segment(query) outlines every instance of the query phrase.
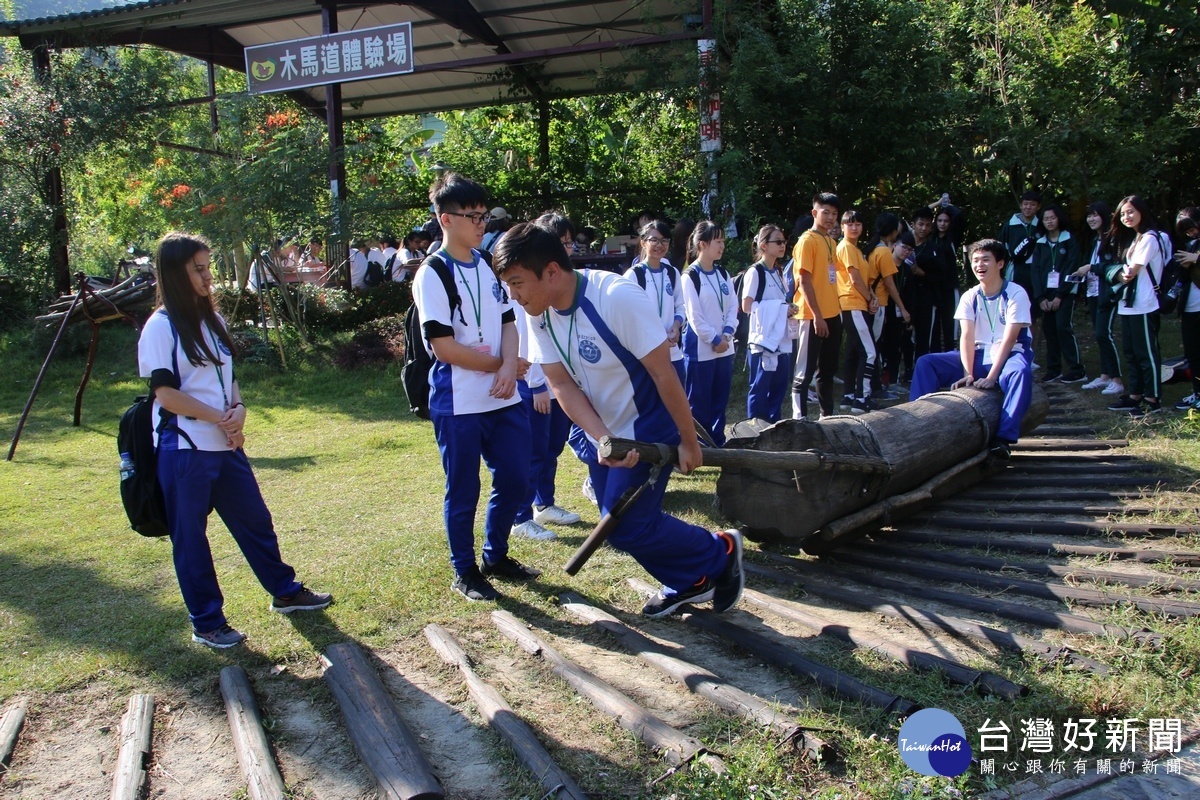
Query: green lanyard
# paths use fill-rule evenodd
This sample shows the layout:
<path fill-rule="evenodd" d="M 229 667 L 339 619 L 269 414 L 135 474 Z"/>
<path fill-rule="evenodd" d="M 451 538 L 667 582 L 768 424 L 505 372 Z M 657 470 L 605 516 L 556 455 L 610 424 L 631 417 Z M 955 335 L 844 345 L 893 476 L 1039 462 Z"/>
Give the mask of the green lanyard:
<path fill-rule="evenodd" d="M 989 322 L 990 334 L 990 343 L 994 344 L 997 340 L 996 335 L 996 318 L 993 314 L 992 307 L 992 300 L 989 300 L 986 295 L 981 290 L 980 294 L 984 302 L 984 309 Z M 1004 290 L 1002 286 L 1000 293 L 999 292 L 996 299 L 1000 299 Z"/>
<path fill-rule="evenodd" d="M 554 332 L 554 328 L 550 321 L 549 308 L 543 314 L 543 321 L 552 338 L 554 345 L 574 377 L 578 380 L 577 374 L 573 367 L 572 359 L 570 351 L 571 339 L 574 334 L 576 319 L 575 315 L 579 305 L 579 300 L 582 288 L 582 281 L 576 272 L 576 286 L 571 310 L 571 316 L 566 341 L 566 350 L 559 342 Z"/>
<path fill-rule="evenodd" d="M 715 282 L 712 276 L 716 275 L 715 265 L 711 272 L 707 272 L 701 268 L 699 262 L 696 262 L 695 266 L 706 279 L 706 281 L 712 288 L 718 300 L 720 311 L 724 314 L 724 305 L 722 292 L 720 290 L 721 281 L 718 277 Z"/>
<path fill-rule="evenodd" d="M 480 343 L 484 341 L 481 322 L 482 312 L 480 300 L 482 295 L 480 274 L 477 261 L 472 265 L 476 276 L 476 290 L 473 294 L 462 271 L 461 264 L 455 259 L 443 248 L 442 252 L 446 255 L 447 259 L 453 263 L 457 272 L 463 283 L 472 302 L 474 315 L 477 327 L 478 339 Z"/>
<path fill-rule="evenodd" d="M 658 310 L 661 319 L 663 309 L 666 280 L 666 272 L 664 267 L 657 271 L 661 273 L 663 279 L 661 285 L 653 277 L 655 270 L 650 269 L 646 264 L 646 272 L 654 284 L 657 292 Z"/>
<path fill-rule="evenodd" d="M 827 248 L 829 257 L 829 264 L 833 264 L 835 260 L 835 249 L 832 238 L 826 234 L 822 233 L 817 235 L 821 237 Z"/>

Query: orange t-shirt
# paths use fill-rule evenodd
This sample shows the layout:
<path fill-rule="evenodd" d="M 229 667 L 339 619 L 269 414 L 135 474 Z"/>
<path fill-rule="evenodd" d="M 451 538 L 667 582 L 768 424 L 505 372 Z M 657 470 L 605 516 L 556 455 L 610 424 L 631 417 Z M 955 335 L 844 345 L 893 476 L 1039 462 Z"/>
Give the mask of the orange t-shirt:
<path fill-rule="evenodd" d="M 889 299 L 886 287 L 882 279 L 888 276 L 895 276 L 899 271 L 891 251 L 887 245 L 881 243 L 869 254 L 868 261 L 872 266 L 874 271 L 872 280 L 879 279 L 875 291 L 880 308 L 884 308 L 887 304 Z M 872 282 L 867 281 L 868 289 Z"/>
<path fill-rule="evenodd" d="M 801 235 L 794 248 L 793 255 L 793 270 L 797 289 L 798 319 L 814 319 L 813 310 L 809 308 L 801 288 L 800 272 L 805 272 L 810 275 L 815 298 L 821 319 L 827 319 L 841 315 L 837 284 L 839 274 L 848 276 L 846 268 L 838 258 L 834 241 L 830 236 L 810 230 Z"/>
<path fill-rule="evenodd" d="M 874 277 L 873 269 L 856 244 L 851 244 L 846 238 L 838 243 L 836 251 L 839 259 L 847 268 L 845 274 L 838 272 L 838 290 L 840 307 L 842 311 L 854 310 L 865 311 L 869 310 L 868 300 L 858 290 L 851 279 L 849 268 L 855 268 L 868 290 Z"/>

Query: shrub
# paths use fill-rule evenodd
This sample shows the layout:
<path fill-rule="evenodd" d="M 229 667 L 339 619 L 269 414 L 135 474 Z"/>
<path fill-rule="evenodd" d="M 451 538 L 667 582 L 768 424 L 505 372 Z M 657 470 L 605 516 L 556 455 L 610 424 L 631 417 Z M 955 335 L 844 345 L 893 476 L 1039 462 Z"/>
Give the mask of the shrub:
<path fill-rule="evenodd" d="M 348 370 L 380 365 L 403 359 L 405 350 L 404 337 L 404 322 L 403 315 L 398 314 L 365 322 L 357 329 L 349 342 L 338 347 L 333 358 L 334 364 L 341 369 Z"/>

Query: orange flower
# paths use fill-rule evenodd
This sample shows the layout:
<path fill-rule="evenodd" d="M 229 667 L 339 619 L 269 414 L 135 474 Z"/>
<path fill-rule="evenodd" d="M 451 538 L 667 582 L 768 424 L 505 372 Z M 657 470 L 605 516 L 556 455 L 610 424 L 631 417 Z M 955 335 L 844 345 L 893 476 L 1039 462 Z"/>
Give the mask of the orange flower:
<path fill-rule="evenodd" d="M 202 215 L 206 215 L 210 214 L 218 208 L 217 204 L 213 203 L 209 203 L 201 207 L 200 212 Z"/>
<path fill-rule="evenodd" d="M 171 195 L 177 199 L 181 199 L 191 192 L 191 187 L 185 184 L 178 184 L 171 191 Z"/>

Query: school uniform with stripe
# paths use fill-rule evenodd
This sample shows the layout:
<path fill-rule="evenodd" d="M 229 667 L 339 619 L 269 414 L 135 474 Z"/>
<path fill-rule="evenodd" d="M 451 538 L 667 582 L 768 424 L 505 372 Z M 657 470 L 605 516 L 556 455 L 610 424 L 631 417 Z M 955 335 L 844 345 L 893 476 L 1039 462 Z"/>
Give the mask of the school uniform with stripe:
<path fill-rule="evenodd" d="M 576 306 L 566 312 L 550 308 L 535 327 L 529 354 L 535 363 L 559 363 L 580 388 L 610 432 L 618 437 L 678 445 L 679 431 L 641 359 L 665 342 L 665 333 L 656 320 L 656 307 L 636 283 L 614 274 L 590 270 L 576 271 L 581 285 Z M 623 515 L 608 542 L 633 556 L 648 572 L 673 592 L 683 591 L 702 579 L 719 577 L 727 559 L 725 545 L 715 534 L 664 513 L 661 507 L 670 470 L 664 468 L 656 481 Z M 627 489 L 647 482 L 651 466 L 641 462 L 632 469 L 603 467 L 597 460 L 596 441 L 577 427 L 572 430 L 570 444 L 588 468 L 601 513 L 607 514 Z"/>

